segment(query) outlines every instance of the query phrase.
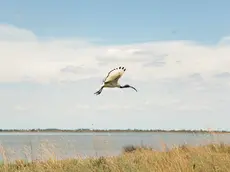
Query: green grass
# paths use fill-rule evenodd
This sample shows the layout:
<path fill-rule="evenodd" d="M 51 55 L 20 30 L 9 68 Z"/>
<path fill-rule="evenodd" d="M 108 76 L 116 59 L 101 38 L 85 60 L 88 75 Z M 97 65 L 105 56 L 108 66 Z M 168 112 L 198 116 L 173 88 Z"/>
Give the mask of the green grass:
<path fill-rule="evenodd" d="M 13 164 L 4 164 L 0 165 L 0 172 L 103 172 L 163 172 L 226 172 L 230 171 L 230 145 L 220 144 L 211 144 L 211 145 L 195 147 L 185 146 L 176 147 L 168 151 L 155 151 L 149 148 L 138 148 L 133 146 L 124 148 L 124 152 L 120 155 L 115 157 L 107 157 L 80 159 L 54 160 L 51 159 L 45 162 L 37 162 L 27 163 L 23 161 L 17 161 Z"/>

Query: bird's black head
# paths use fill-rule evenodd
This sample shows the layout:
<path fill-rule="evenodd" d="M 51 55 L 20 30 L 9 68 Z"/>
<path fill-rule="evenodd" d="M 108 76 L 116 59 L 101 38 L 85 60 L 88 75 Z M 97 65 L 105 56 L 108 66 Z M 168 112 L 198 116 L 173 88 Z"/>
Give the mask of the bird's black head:
<path fill-rule="evenodd" d="M 136 91 L 137 91 L 135 87 L 134 89 L 134 87 L 127 84 L 123 86 L 120 86 L 120 88 L 131 88 L 135 90 Z"/>

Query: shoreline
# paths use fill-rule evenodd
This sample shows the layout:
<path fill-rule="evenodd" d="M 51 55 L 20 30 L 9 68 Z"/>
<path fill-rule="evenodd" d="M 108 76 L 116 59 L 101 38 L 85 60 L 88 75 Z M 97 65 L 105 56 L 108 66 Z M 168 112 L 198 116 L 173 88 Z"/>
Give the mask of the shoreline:
<path fill-rule="evenodd" d="M 226 134 L 230 133 L 230 131 L 222 130 L 182 130 L 166 130 L 154 129 L 146 130 L 128 129 L 107 129 L 109 130 L 101 129 L 61 129 L 0 129 L 0 133 L 16 133 L 14 132 L 21 133 L 93 133 L 91 132 L 100 133 L 140 133 L 211 133 L 222 134 L 220 133 Z"/>

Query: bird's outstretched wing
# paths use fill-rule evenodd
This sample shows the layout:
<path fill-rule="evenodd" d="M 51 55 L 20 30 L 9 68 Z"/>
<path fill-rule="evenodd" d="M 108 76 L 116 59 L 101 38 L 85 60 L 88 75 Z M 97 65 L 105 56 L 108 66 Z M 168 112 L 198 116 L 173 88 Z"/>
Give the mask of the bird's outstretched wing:
<path fill-rule="evenodd" d="M 113 80 L 118 80 L 123 74 L 126 70 L 126 68 L 124 67 L 118 67 L 116 68 L 115 68 L 109 72 L 105 79 L 102 81 L 105 83 L 109 82 Z"/>

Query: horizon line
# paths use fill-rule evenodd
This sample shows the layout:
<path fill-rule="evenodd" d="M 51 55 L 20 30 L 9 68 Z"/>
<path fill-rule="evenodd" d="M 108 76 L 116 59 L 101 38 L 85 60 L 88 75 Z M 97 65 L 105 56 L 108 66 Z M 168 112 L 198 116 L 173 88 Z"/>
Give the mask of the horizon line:
<path fill-rule="evenodd" d="M 0 132 L 209 132 L 209 133 L 213 132 L 230 133 L 230 130 L 220 130 L 202 129 L 94 129 L 86 128 L 72 129 L 68 129 L 50 128 L 41 129 L 39 128 L 34 128 L 32 129 L 0 129 Z"/>

